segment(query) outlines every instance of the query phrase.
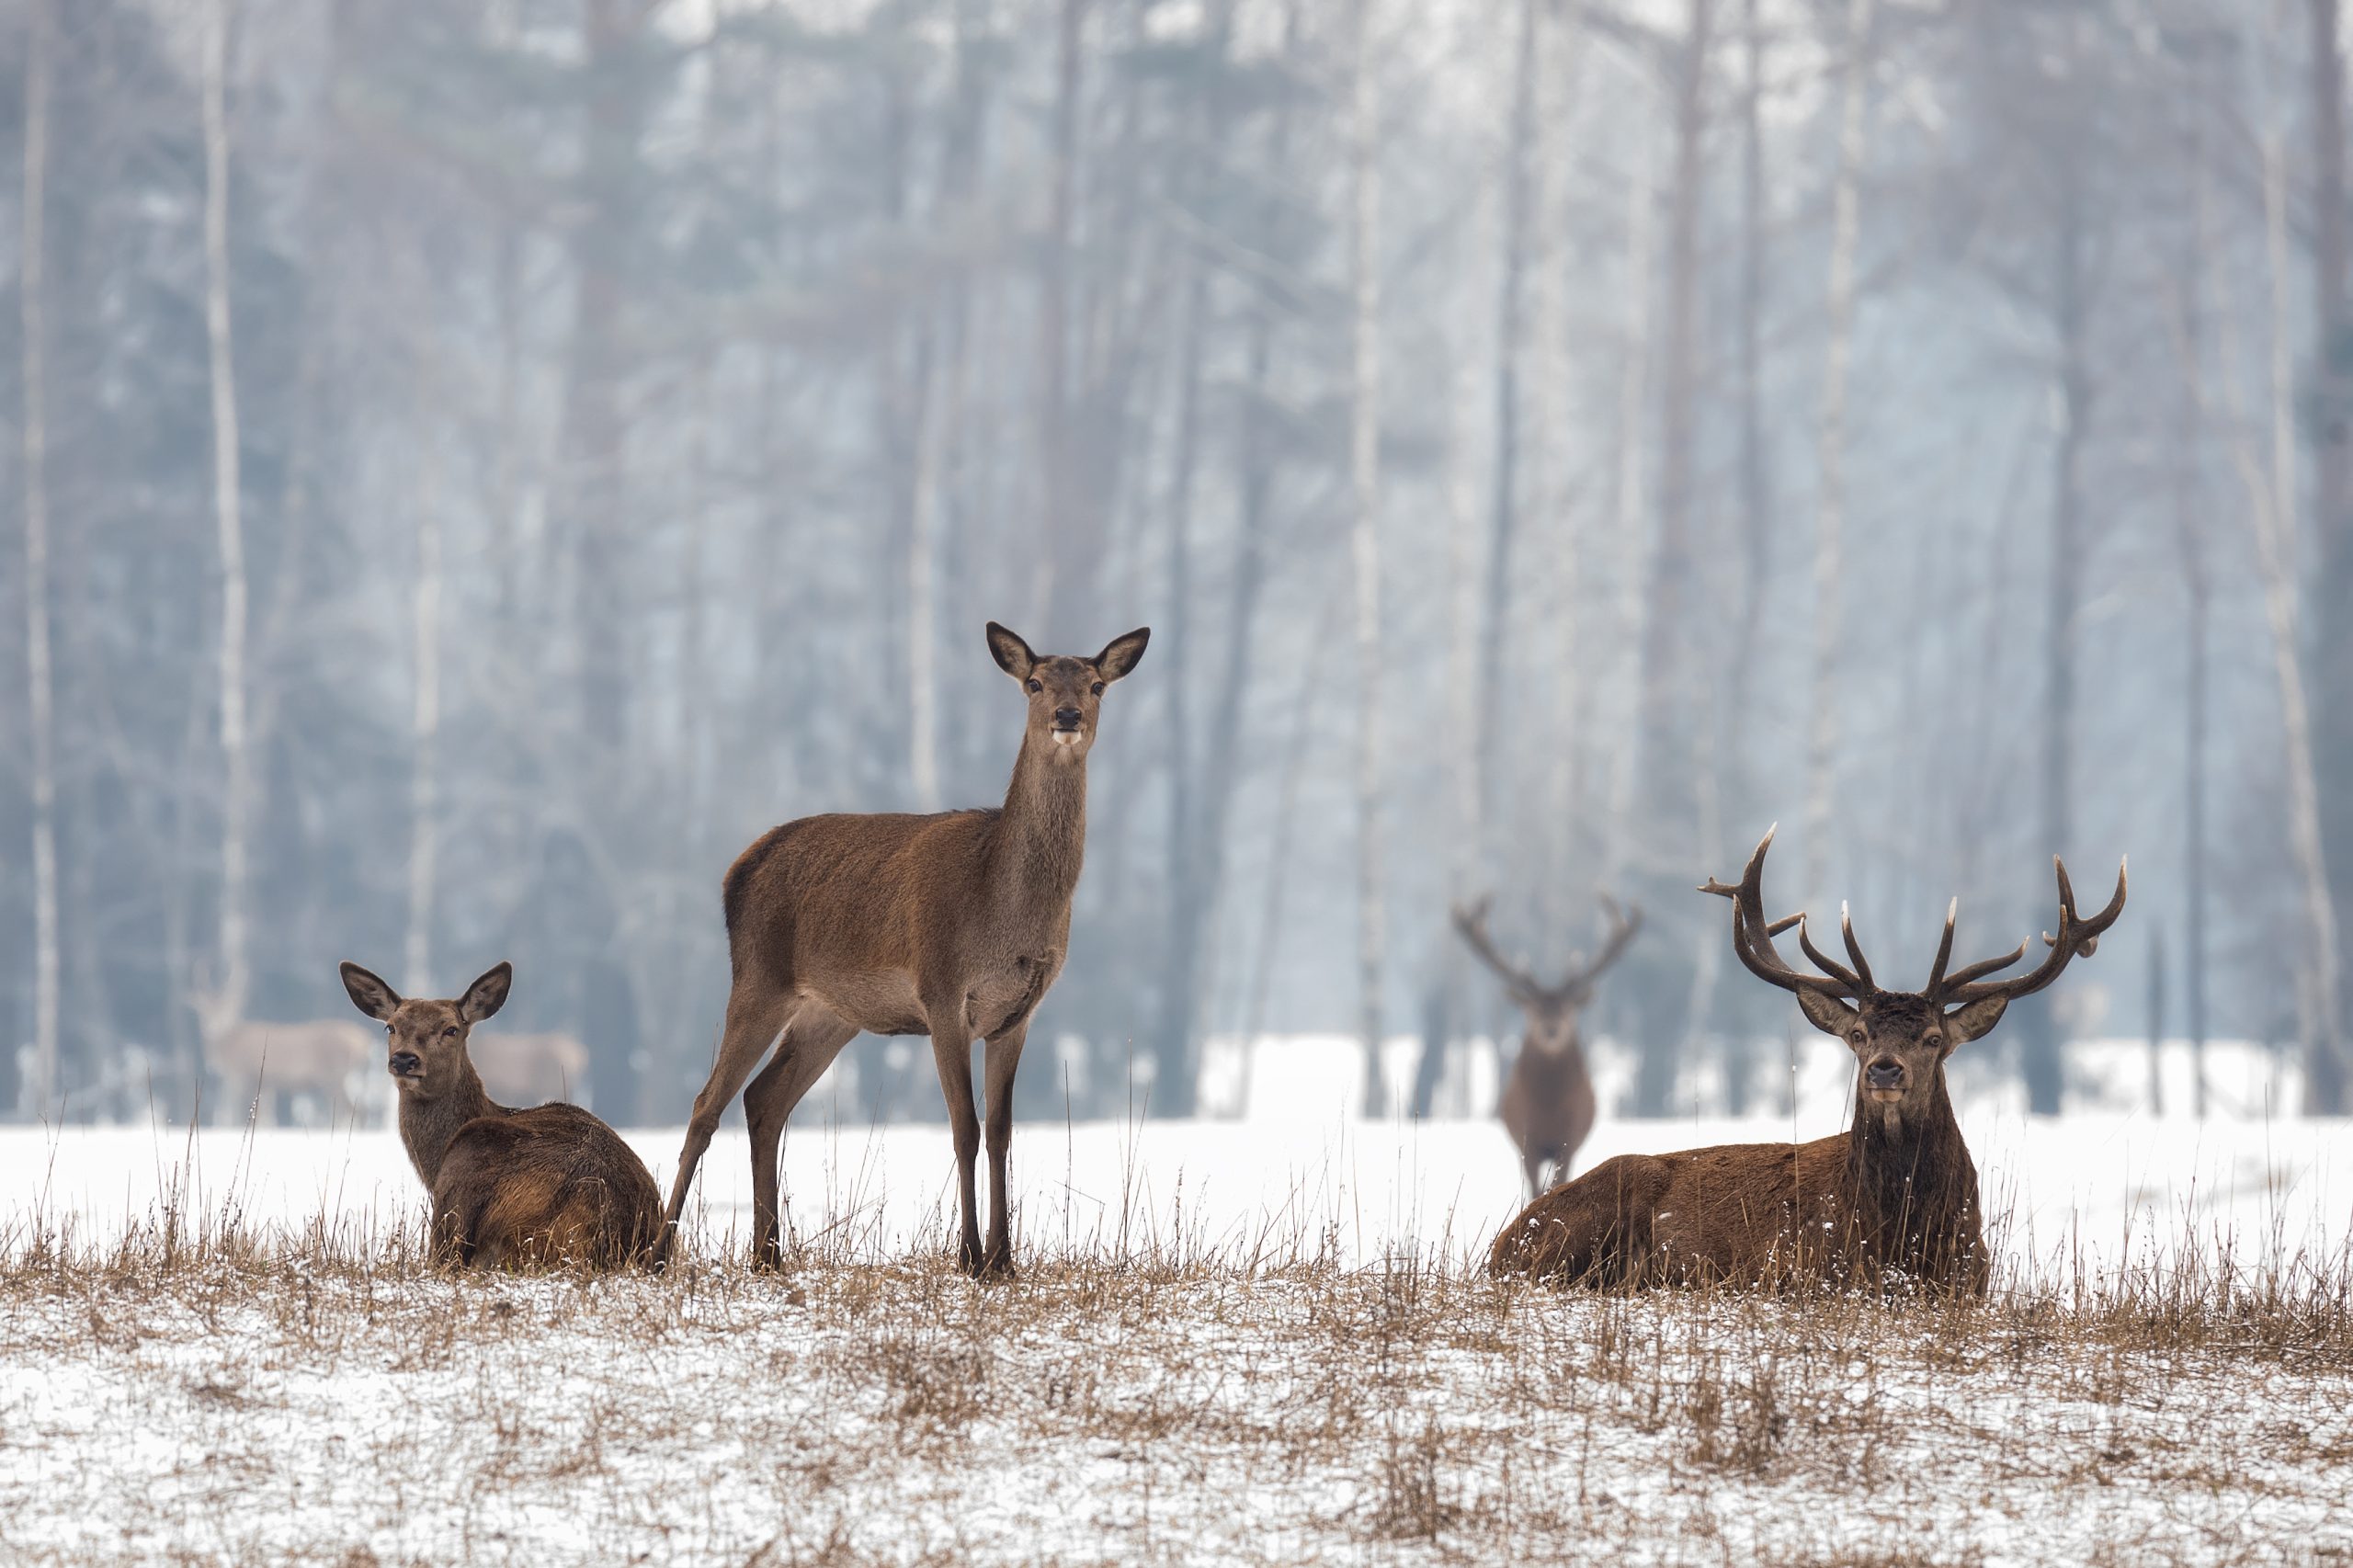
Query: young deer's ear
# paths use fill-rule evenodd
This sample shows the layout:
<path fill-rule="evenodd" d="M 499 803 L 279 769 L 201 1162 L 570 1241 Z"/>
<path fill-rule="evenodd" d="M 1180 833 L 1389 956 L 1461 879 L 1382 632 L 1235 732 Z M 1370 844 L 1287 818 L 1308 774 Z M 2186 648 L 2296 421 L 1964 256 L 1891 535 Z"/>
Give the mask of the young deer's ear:
<path fill-rule="evenodd" d="M 478 1023 L 496 1014 L 506 1000 L 511 985 L 512 977 L 511 963 L 503 960 L 473 982 L 459 1001 L 459 1011 L 469 1024 Z"/>
<path fill-rule="evenodd" d="M 1094 664 L 1106 681 L 1116 681 L 1130 673 L 1141 660 L 1150 638 L 1149 627 L 1138 629 L 1114 640 L 1096 657 Z"/>
<path fill-rule="evenodd" d="M 364 1014 L 380 1020 L 388 1020 L 402 1004 L 403 998 L 377 975 L 355 963 L 346 961 L 340 965 L 340 974 L 347 991 L 356 1006 Z"/>
<path fill-rule="evenodd" d="M 1978 1040 L 1991 1032 L 2005 1014 L 2009 998 L 1995 994 L 1969 1003 L 1948 1016 L 1948 1028 L 1956 1043 Z"/>
<path fill-rule="evenodd" d="M 1036 656 L 1024 640 L 1008 629 L 992 620 L 986 624 L 986 637 L 989 648 L 997 665 L 1016 680 L 1028 679 L 1036 662 Z"/>
<path fill-rule="evenodd" d="M 1859 1011 L 1836 998 L 1811 989 L 1803 989 L 1796 993 L 1800 1006 L 1811 1023 L 1820 1031 L 1843 1040 L 1859 1018 Z"/>

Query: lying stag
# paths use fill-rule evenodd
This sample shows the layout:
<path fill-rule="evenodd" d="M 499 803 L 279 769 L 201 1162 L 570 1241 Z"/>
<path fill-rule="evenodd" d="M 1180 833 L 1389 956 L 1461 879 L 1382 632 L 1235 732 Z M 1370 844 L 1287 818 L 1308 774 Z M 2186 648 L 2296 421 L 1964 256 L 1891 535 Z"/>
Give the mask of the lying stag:
<path fill-rule="evenodd" d="M 708 1082 L 697 1097 L 664 1221 L 666 1249 L 726 1102 L 743 1089 L 752 1154 L 756 1256 L 771 1265 L 779 1260 L 778 1165 L 784 1123 L 798 1102 L 857 1032 L 929 1035 L 949 1115 L 959 1168 L 962 1268 L 974 1274 L 1011 1272 L 1006 1187 L 1013 1082 L 1031 1015 L 1063 963 L 1086 835 L 1086 764 L 1107 686 L 1131 672 L 1146 649 L 1148 628 L 1117 638 L 1094 657 L 1037 656 L 1019 636 L 991 621 L 985 633 L 994 658 L 1029 696 L 1025 734 L 1003 807 L 935 814 L 815 815 L 769 830 L 736 858 L 722 884 L 733 976 L 722 1041 Z M 975 1164 L 982 1135 L 971 1082 L 971 1045 L 983 1038 L 992 1215 L 985 1249 L 978 1228 Z"/>
<path fill-rule="evenodd" d="M 1771 832 L 1756 848 L 1736 888 L 1711 881 L 1702 889 L 1733 900 L 1733 949 L 1752 973 L 1794 994 L 1810 1023 L 1848 1044 L 1859 1062 L 1851 1124 L 1846 1132 L 1804 1144 L 1726 1145 L 1658 1156 L 1621 1155 L 1530 1203 L 1495 1240 L 1489 1271 L 1593 1284 L 1769 1284 L 1799 1277 L 1866 1283 L 1899 1276 L 1982 1295 L 1987 1278 L 1976 1175 L 1947 1095 L 1944 1061 L 1960 1044 L 1989 1034 L 2011 1001 L 2050 986 L 2077 954 L 2088 955 L 2124 909 L 2125 868 L 2106 909 L 2081 920 L 2063 862 L 2057 862 L 2060 925 L 2044 962 L 2030 973 L 1997 980 L 1985 978 L 2021 960 L 2027 948 L 1948 973 L 1958 903 L 1950 908 L 1927 987 L 1916 993 L 1881 991 L 1842 911 L 1842 928 L 1851 970 L 1820 953 L 1799 921 L 1801 946 L 1820 974 L 1791 970 L 1779 957 L 1763 911 L 1760 879 Z"/>
<path fill-rule="evenodd" d="M 1547 1166 L 1553 1183 L 1567 1179 L 1571 1160 L 1592 1129 L 1597 1106 L 1579 1033 L 1579 1016 L 1591 1000 L 1596 982 L 1623 953 L 1640 929 L 1643 916 L 1639 907 L 1627 915 L 1606 893 L 1599 896 L 1610 926 L 1598 957 L 1588 962 L 1583 954 L 1573 955 L 1567 975 L 1556 984 L 1545 986 L 1526 968 L 1505 960 L 1485 927 L 1488 901 L 1452 910 L 1453 924 L 1465 943 L 1503 982 L 1511 999 L 1524 1013 L 1523 1039 L 1501 1095 L 1500 1118 L 1520 1155 L 1530 1198 L 1544 1190 Z"/>
<path fill-rule="evenodd" d="M 609 1127 L 582 1108 L 559 1102 L 517 1110 L 492 1102 L 468 1054 L 470 1030 L 500 1010 L 511 988 L 511 965 L 501 961 L 454 1000 L 405 1000 L 372 972 L 346 961 L 340 974 L 356 1006 L 387 1025 L 389 1071 L 398 1091 L 398 1128 L 413 1165 L 431 1195 L 431 1245 L 437 1257 L 466 1266 L 541 1267 L 571 1263 L 607 1267 L 634 1261 L 654 1246 L 659 1233 L 660 1194 L 642 1162 Z"/>

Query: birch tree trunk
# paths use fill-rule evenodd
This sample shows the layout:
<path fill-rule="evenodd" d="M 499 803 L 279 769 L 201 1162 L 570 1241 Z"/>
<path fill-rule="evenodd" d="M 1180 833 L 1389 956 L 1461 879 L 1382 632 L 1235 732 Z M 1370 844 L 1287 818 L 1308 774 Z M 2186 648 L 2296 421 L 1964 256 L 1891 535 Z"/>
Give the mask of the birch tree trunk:
<path fill-rule="evenodd" d="M 1371 1119 L 1386 1112 L 1387 1096 L 1381 1056 L 1385 888 L 1381 863 L 1382 780 L 1380 494 L 1380 296 L 1376 242 L 1378 232 L 1377 100 L 1371 60 L 1372 0 L 1356 0 L 1350 147 L 1351 170 L 1352 374 L 1350 465 L 1358 691 L 1357 738 L 1359 1017 L 1365 1064 L 1363 1115 Z"/>
<path fill-rule="evenodd" d="M 230 195 L 231 151 L 225 103 L 229 0 L 206 0 L 201 38 L 201 112 L 205 150 L 204 235 L 206 260 L 206 318 L 213 437 L 214 506 L 223 586 L 220 642 L 220 736 L 225 772 L 222 809 L 222 874 L 218 937 L 222 963 L 217 1000 L 222 1016 L 232 1020 L 244 1016 L 250 982 L 248 942 L 248 828 L 250 781 L 246 710 L 247 582 L 241 506 L 240 443 L 231 315 L 228 203 Z"/>
<path fill-rule="evenodd" d="M 2353 318 L 2347 309 L 2347 199 L 2345 149 L 2344 78 L 2338 0 L 2311 0 L 2311 28 L 2313 245 L 2319 417 L 2315 421 L 2314 534 L 2318 547 L 2318 581 L 2314 596 L 2313 678 L 2320 691 L 2336 695 L 2319 705 L 2316 735 L 2321 846 L 2330 858 L 2328 885 L 2336 922 L 2353 911 L 2353 702 L 2347 694 L 2353 691 L 2353 431 L 2347 427 L 2353 405 Z M 2341 1114 L 2347 1108 L 2347 1071 L 2338 1028 L 2344 999 L 2333 990 L 2322 1010 L 2329 1027 L 2307 1040 L 2305 1108 L 2312 1114 Z M 2349 955 L 2339 946 L 2325 969 L 2333 987 Z"/>
<path fill-rule="evenodd" d="M 2302 884 L 2308 949 L 2303 1019 L 2306 1114 L 2333 1114 L 2341 1108 L 2343 1047 L 2338 928 L 2322 822 L 2310 707 L 2304 684 L 2294 561 L 2296 481 L 2294 452 L 2295 409 L 2291 362 L 2286 161 L 2284 147 L 2275 131 L 2263 143 L 2267 246 L 2271 292 L 2271 469 L 2268 487 L 2250 472 L 2251 506 L 2287 754 L 2290 844 Z"/>
<path fill-rule="evenodd" d="M 1868 50 L 1875 0 L 1849 0 L 1829 270 L 1823 390 L 1817 434 L 1817 480 L 1814 554 L 1813 650 L 1806 784 L 1805 897 L 1813 902 L 1824 885 L 1835 811 L 1837 723 L 1836 660 L 1841 641 L 1847 415 L 1859 224 L 1859 187 L 1868 80 Z"/>
<path fill-rule="evenodd" d="M 431 988 L 431 934 L 437 890 L 438 850 L 437 754 L 440 719 L 438 639 L 442 585 L 441 513 L 444 506 L 440 443 L 429 415 L 425 417 L 415 521 L 418 553 L 411 604 L 414 677 L 411 736 L 410 839 L 407 923 L 404 949 L 404 983 L 410 995 L 438 994 Z"/>
<path fill-rule="evenodd" d="M 1648 843 L 1689 842 L 1698 812 L 1694 723 L 1702 722 L 1690 682 L 1707 678 L 1688 653 L 1690 581 L 1694 568 L 1693 503 L 1698 461 L 1699 225 L 1705 176 L 1706 81 L 1714 0 L 1689 0 L 1686 39 L 1676 75 L 1676 169 L 1671 196 L 1657 528 L 1652 545 L 1644 600 L 1636 733 L 1644 799 L 1638 827 Z M 1633 1096 L 1639 1115 L 1665 1114 L 1681 1062 L 1688 998 L 1673 997 L 1670 986 L 1636 992 L 1641 1043 Z"/>
<path fill-rule="evenodd" d="M 2206 837 L 2209 707 L 2209 631 L 2211 591 L 2206 548 L 2202 484 L 2203 411 L 2203 288 L 2211 209 L 2202 133 L 2203 97 L 2192 100 L 2188 157 L 2191 167 L 2191 213 L 2180 284 L 2180 334 L 2184 378 L 2176 454 L 2177 537 L 2186 593 L 2184 778 L 2186 926 L 2181 960 L 2185 1025 L 2190 1047 L 2193 1115 L 2202 1120 L 2207 1114 L 2206 1038 L 2207 871 Z"/>
<path fill-rule="evenodd" d="M 1654 209 L 1652 131 L 1646 116 L 1637 134 L 1635 160 L 1627 192 L 1623 363 L 1620 389 L 1613 532 L 1619 542 L 1617 629 L 1619 644 L 1631 653 L 1639 647 L 1643 612 L 1641 587 L 1647 502 L 1643 478 L 1646 430 Z M 1603 885 L 1615 887 L 1630 859 L 1629 846 L 1633 834 L 1636 713 L 1631 715 L 1611 752 L 1608 797 L 1608 829 L 1601 858 Z"/>
<path fill-rule="evenodd" d="M 1483 831 L 1499 833 L 1494 807 L 1503 763 L 1498 744 L 1506 623 L 1509 615 L 1513 547 L 1518 520 L 1519 431 L 1519 360 L 1525 335 L 1525 287 L 1530 225 L 1531 143 L 1536 132 L 1535 108 L 1539 27 L 1537 0 L 1518 0 L 1510 129 L 1504 170 L 1503 261 L 1498 289 L 1495 352 L 1494 458 L 1486 593 L 1478 691 L 1477 763 Z M 1483 848 L 1483 858 L 1495 865 L 1496 846 Z"/>
<path fill-rule="evenodd" d="M 2040 713 L 2040 831 L 2045 845 L 2056 855 L 2071 846 L 2073 831 L 2073 767 L 2076 702 L 2076 621 L 2083 570 L 2082 455 L 2091 415 L 2092 389 L 2087 340 L 2091 301 L 2085 271 L 2082 172 L 2072 163 L 2063 166 L 2055 242 L 2052 320 L 2059 340 L 2060 362 L 2054 402 L 2056 429 L 2052 462 L 2051 548 L 2043 637 L 2044 692 Z M 2063 1105 L 2063 1031 L 2049 992 L 2025 999 L 2014 1014 L 2020 1035 L 2020 1062 L 2031 1115 L 2057 1116 Z"/>
<path fill-rule="evenodd" d="M 52 61 L 51 0 L 30 0 L 27 62 L 20 278 L 28 693 L 30 726 L 35 969 L 34 1062 L 31 1083 L 18 1086 L 35 1117 L 47 1115 L 59 1087 L 60 954 L 52 665 L 49 617 L 50 550 L 47 482 L 47 376 L 46 208 Z M 3 1075 L 14 1079 L 14 1056 Z"/>

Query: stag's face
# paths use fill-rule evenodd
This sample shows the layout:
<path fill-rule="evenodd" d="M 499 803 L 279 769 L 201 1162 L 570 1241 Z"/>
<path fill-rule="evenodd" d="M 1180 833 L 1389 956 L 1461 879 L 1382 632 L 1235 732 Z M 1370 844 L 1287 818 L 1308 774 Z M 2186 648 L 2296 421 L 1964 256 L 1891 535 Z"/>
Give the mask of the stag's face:
<path fill-rule="evenodd" d="M 1548 1055 L 1564 1055 L 1580 1049 L 1580 1017 L 1592 994 L 1589 987 L 1579 987 L 1567 992 L 1520 997 L 1525 1028 L 1523 1049 Z"/>
<path fill-rule="evenodd" d="M 1109 684 L 1127 675 L 1141 659 L 1150 634 L 1144 628 L 1114 641 L 1094 658 L 1063 655 L 1037 656 L 1019 636 L 991 621 L 987 636 L 993 656 L 1007 674 L 1021 682 L 1029 701 L 1028 731 L 1031 740 L 1044 743 L 1056 761 L 1073 762 L 1085 758 L 1096 735 L 1102 699 Z"/>
<path fill-rule="evenodd" d="M 372 973 L 347 962 L 341 971 L 347 993 L 362 1012 L 386 1024 L 388 1072 L 402 1096 L 419 1099 L 440 1098 L 464 1083 L 470 1072 L 466 1046 L 472 1025 L 494 1014 L 502 1006 L 511 984 L 511 968 L 504 962 L 484 974 L 456 1000 L 404 999 Z"/>
<path fill-rule="evenodd" d="M 1857 1056 L 1857 1105 L 1882 1107 L 1899 1118 L 1925 1109 L 1933 1098 L 1947 1058 L 1959 1045 L 1989 1031 L 2001 1014 L 2002 1005 L 1973 1004 L 1949 1014 L 1928 997 L 1918 994 L 1873 991 L 1851 1006 L 1814 993 L 1801 994 L 1801 1006 L 1816 1027 L 1841 1039 Z"/>

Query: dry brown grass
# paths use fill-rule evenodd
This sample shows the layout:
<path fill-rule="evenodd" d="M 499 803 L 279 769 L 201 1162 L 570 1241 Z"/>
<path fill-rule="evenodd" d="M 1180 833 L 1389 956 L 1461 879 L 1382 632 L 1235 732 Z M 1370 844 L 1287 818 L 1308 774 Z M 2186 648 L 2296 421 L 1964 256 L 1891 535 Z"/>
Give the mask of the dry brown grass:
<path fill-rule="evenodd" d="M 2344 1257 L 2173 1251 L 2187 1261 L 2001 1282 L 1988 1300 L 1680 1292 L 1603 1297 L 1495 1283 L 1465 1268 L 1450 1241 L 1345 1268 L 1327 1225 L 1211 1251 L 1178 1223 L 1033 1245 L 1018 1282 L 976 1288 L 938 1256 L 880 1256 L 852 1216 L 804 1229 L 780 1274 L 705 1249 L 662 1276 L 451 1277 L 426 1267 L 415 1233 L 259 1232 L 231 1212 L 192 1217 L 170 1205 L 104 1244 L 37 1225 L 0 1242 L 0 1559 L 29 1562 L 1006 1562 L 1596 1561 L 1852 1564 L 2353 1561 L 2353 1273 Z"/>

